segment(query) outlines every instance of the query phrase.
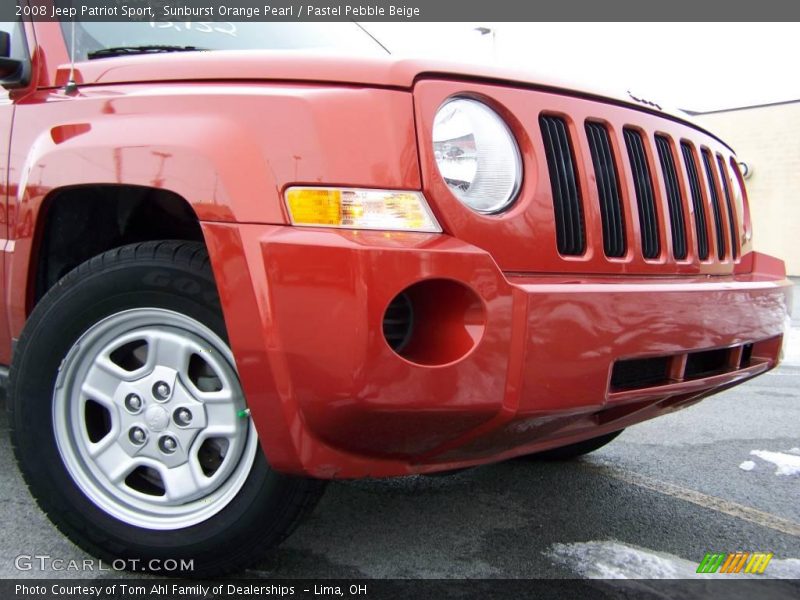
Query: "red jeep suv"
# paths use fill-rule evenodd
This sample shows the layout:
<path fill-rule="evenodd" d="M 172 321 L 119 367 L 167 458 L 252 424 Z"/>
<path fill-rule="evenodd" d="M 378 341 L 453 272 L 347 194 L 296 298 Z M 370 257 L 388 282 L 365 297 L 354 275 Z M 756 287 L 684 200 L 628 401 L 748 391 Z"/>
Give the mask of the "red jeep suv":
<path fill-rule="evenodd" d="M 102 559 L 194 560 L 195 575 L 216 575 L 241 569 L 284 538 L 320 497 L 326 479 L 424 475 L 527 455 L 566 458 L 598 449 L 631 424 L 679 409 L 777 366 L 790 291 L 782 262 L 753 251 L 746 194 L 734 151 L 710 132 L 651 103 L 602 95 L 500 70 L 392 59 L 354 23 L 67 23 L 22 21 L 0 33 L 2 172 L 0 364 L 10 365 L 9 406 L 13 447 L 32 495 L 58 528 L 79 546 Z"/>

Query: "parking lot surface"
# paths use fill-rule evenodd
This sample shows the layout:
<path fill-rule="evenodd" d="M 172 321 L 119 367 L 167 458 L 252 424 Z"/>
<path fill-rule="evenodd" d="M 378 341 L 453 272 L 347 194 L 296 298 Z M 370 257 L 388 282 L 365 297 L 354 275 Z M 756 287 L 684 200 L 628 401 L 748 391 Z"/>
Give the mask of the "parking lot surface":
<path fill-rule="evenodd" d="M 564 464 L 519 460 L 478 468 L 448 476 L 332 483 L 312 517 L 285 543 L 248 572 L 248 576 L 319 578 L 411 578 L 690 577 L 706 552 L 762 551 L 775 554 L 764 576 L 800 578 L 800 310 L 796 308 L 783 367 L 680 412 L 630 428 L 608 446 L 583 459 Z M 3 534 L 0 543 L 0 577 L 82 577 L 80 572 L 43 570 L 17 571 L 13 558 L 21 554 L 44 554 L 65 559 L 82 559 L 86 556 L 60 535 L 34 505 L 14 465 L 8 438 L 7 417 L 0 411 L 0 509 L 3 515 Z"/>

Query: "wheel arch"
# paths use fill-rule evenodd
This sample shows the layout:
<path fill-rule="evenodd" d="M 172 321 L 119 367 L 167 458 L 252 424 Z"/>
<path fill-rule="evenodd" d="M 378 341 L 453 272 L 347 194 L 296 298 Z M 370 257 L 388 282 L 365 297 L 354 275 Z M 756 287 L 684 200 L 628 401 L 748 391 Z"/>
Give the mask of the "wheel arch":
<path fill-rule="evenodd" d="M 205 242 L 198 216 L 191 203 L 175 192 L 146 186 L 126 184 L 82 184 L 53 189 L 43 199 L 40 205 L 31 242 L 25 309 L 26 318 L 44 294 L 63 276 L 81 263 L 105 252 L 132 243 L 167 239 Z"/>

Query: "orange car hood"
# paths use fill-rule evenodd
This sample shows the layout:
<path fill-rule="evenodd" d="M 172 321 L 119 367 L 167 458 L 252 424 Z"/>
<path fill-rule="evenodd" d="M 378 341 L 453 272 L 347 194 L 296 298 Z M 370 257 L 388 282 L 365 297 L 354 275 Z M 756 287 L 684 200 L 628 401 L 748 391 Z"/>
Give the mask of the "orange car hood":
<path fill-rule="evenodd" d="M 510 70 L 490 65 L 452 63 L 433 60 L 385 57 L 358 57 L 329 53 L 324 54 L 301 51 L 249 50 L 140 55 L 85 61 L 76 64 L 75 78 L 79 85 L 192 81 L 286 81 L 328 83 L 411 89 L 417 79 L 434 77 L 477 80 L 507 85 L 528 86 L 622 104 L 682 121 L 704 130 L 684 112 L 626 92 L 590 89 L 574 83 L 529 71 Z M 57 82 L 62 86 L 68 81 L 70 68 L 68 64 L 58 69 Z"/>

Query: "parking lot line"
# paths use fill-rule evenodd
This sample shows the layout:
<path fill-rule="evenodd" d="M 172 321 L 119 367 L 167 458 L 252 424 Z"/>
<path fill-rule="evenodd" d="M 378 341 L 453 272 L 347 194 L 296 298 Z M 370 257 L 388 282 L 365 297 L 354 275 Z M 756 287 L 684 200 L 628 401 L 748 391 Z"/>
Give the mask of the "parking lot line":
<path fill-rule="evenodd" d="M 763 511 L 691 489 L 665 482 L 633 472 L 607 465 L 588 465 L 588 468 L 616 479 L 636 486 L 686 501 L 705 508 L 734 517 L 789 535 L 800 537 L 800 523 L 795 522 Z"/>

